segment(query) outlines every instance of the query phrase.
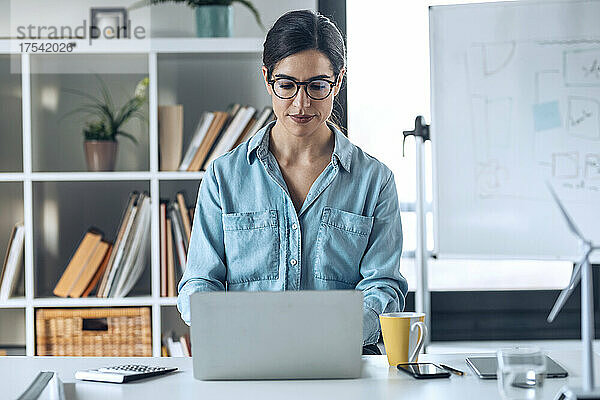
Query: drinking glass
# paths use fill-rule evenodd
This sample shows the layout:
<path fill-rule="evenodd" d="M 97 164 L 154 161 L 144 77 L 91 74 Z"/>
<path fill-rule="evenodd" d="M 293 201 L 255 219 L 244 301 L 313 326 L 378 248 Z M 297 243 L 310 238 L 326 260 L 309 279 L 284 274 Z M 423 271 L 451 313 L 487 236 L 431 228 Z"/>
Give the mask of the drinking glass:
<path fill-rule="evenodd" d="M 541 398 L 541 392 L 543 385 L 546 372 L 546 357 L 542 351 L 536 347 L 518 347 L 514 348 L 501 349 L 497 352 L 498 368 L 497 374 L 499 391 L 504 399 L 522 399 L 529 400 Z"/>

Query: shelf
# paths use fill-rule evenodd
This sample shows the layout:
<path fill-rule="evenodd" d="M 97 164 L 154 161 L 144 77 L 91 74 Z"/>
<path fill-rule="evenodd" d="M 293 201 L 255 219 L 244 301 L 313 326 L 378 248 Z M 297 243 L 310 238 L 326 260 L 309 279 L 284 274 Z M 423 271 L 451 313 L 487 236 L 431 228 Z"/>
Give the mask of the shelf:
<path fill-rule="evenodd" d="M 191 172 L 181 172 L 177 171 L 167 172 L 158 172 L 138 171 L 126 172 L 120 171 L 118 172 L 35 172 L 28 175 L 21 173 L 0 173 L 0 182 L 17 182 L 24 181 L 27 175 L 35 182 L 78 181 L 132 181 L 158 179 L 163 181 L 176 180 L 202 180 L 205 171 Z"/>
<path fill-rule="evenodd" d="M 24 179 L 24 174 L 22 173 L 0 173 L 0 182 L 14 182 L 23 181 Z"/>
<path fill-rule="evenodd" d="M 61 181 L 124 181 L 151 180 L 152 174 L 148 172 L 140 172 L 136 171 L 128 172 L 122 172 L 117 172 L 36 172 L 31 174 L 32 181 L 46 182 Z"/>
<path fill-rule="evenodd" d="M 149 296 L 144 297 L 107 298 L 98 298 L 94 297 L 82 298 L 37 298 L 33 300 L 33 306 L 37 308 L 46 307 L 102 307 L 125 306 L 149 306 L 154 303 L 154 299 Z"/>
<path fill-rule="evenodd" d="M 159 299 L 158 304 L 165 306 L 176 306 L 177 304 L 177 297 L 162 297 L 160 298 Z"/>
<path fill-rule="evenodd" d="M 28 305 L 24 297 L 18 297 L 16 298 L 10 298 L 4 302 L 0 302 L 0 309 L 13 308 L 24 308 Z"/>
<path fill-rule="evenodd" d="M 34 298 L 52 298 L 54 289 L 86 231 L 92 226 L 104 233 L 104 238 L 113 244 L 131 191 L 150 192 L 150 183 L 146 181 L 94 181 L 90 182 L 52 181 L 34 182 L 32 186 L 33 198 L 32 202 L 33 220 L 39 222 L 32 227 L 33 241 L 34 283 Z M 147 255 L 147 264 L 141 277 L 132 290 L 130 296 L 148 296 L 151 292 L 151 250 L 149 247 Z"/>
<path fill-rule="evenodd" d="M 11 53 L 15 54 L 22 53 L 20 44 L 25 43 L 34 43 L 38 45 L 49 43 L 63 44 L 74 44 L 73 51 L 65 54 L 100 54 L 107 53 L 112 54 L 116 53 L 129 54 L 157 52 L 155 53 L 261 53 L 263 49 L 263 38 L 158 38 L 141 40 L 133 39 L 107 40 L 95 40 L 91 41 L 84 39 L 37 40 L 21 39 L 0 39 L 0 54 L 6 54 Z"/>
<path fill-rule="evenodd" d="M 198 180 L 203 179 L 204 171 L 194 172 L 177 172 L 160 172 L 156 174 L 159 180 Z"/>

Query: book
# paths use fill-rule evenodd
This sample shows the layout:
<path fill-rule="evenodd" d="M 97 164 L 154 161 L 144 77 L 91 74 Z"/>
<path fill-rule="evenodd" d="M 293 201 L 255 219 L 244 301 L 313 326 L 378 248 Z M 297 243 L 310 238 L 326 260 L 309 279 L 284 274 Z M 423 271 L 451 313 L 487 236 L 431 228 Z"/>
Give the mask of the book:
<path fill-rule="evenodd" d="M 158 107 L 159 153 L 161 171 L 176 171 L 180 165 L 181 159 L 183 135 L 183 105 L 164 105 Z"/>
<path fill-rule="evenodd" d="M 79 278 L 85 266 L 102 239 L 102 235 L 99 231 L 89 230 L 83 237 L 68 264 L 66 268 L 54 289 L 53 293 L 57 296 L 62 297 L 67 297 Z"/>
<path fill-rule="evenodd" d="M 184 336 L 180 336 L 180 338 L 179 342 L 180 342 L 183 353 L 183 356 L 187 357 L 191 357 L 191 353 L 189 345 L 189 339 L 185 336 L 187 335 L 182 335 Z"/>
<path fill-rule="evenodd" d="M 251 118 L 248 122 L 244 129 L 239 135 L 235 142 L 231 147 L 229 150 L 231 150 L 235 149 L 238 145 L 242 143 L 243 140 L 256 123 L 257 121 L 258 115 L 258 111 L 255 111 L 255 112 Z"/>
<path fill-rule="evenodd" d="M 128 263 L 133 266 L 127 271 L 126 277 L 122 279 L 122 283 L 118 288 L 117 297 L 126 297 L 140 278 L 147 264 L 147 259 L 149 252 L 150 242 L 150 238 L 151 202 L 148 196 L 143 204 L 141 225 L 139 229 L 141 233 L 137 233 L 135 240 L 140 242 L 135 243 L 135 252 L 132 256 L 133 260 Z"/>
<path fill-rule="evenodd" d="M 181 237 L 183 241 L 184 247 L 186 254 L 189 245 L 189 241 L 187 235 L 186 235 L 183 223 L 183 216 L 178 202 L 175 200 L 172 204 L 172 208 L 174 209 L 175 214 L 174 218 L 176 218 L 176 225 L 175 225 L 181 234 Z"/>
<path fill-rule="evenodd" d="M 220 133 L 224 127 L 228 117 L 226 112 L 217 111 L 209 129 L 192 160 L 187 170 L 188 171 L 199 171 Z"/>
<path fill-rule="evenodd" d="M 267 124 L 272 119 L 274 115 L 272 107 L 266 106 L 262 111 L 258 117 L 257 117 L 255 122 L 250 129 L 248 129 L 242 137 L 238 141 L 234 146 L 235 147 L 241 143 L 245 141 L 254 135 L 259 130 Z"/>
<path fill-rule="evenodd" d="M 100 267 L 110 245 L 107 241 L 100 241 L 91 255 L 86 264 L 83 268 L 79 277 L 73 285 L 73 287 L 69 292 L 69 296 L 76 298 L 81 297 L 90 283 L 96 273 Z"/>
<path fill-rule="evenodd" d="M 160 296 L 165 297 L 168 295 L 167 290 L 168 283 L 167 268 L 167 237 L 166 214 L 166 202 L 161 201 L 160 206 L 160 289 Z"/>
<path fill-rule="evenodd" d="M 179 222 L 179 216 L 178 207 L 176 203 L 171 204 L 170 217 L 172 222 L 174 242 L 174 252 L 177 256 L 177 258 L 180 268 L 180 272 L 183 273 L 185 269 L 187 262 L 187 256 L 186 252 L 187 246 L 184 241 L 183 231 Z"/>
<path fill-rule="evenodd" d="M 172 357 L 183 357 L 183 351 L 181 345 L 179 341 L 174 341 L 172 337 L 168 336 L 170 337 L 167 337 L 167 346 L 169 354 Z"/>
<path fill-rule="evenodd" d="M 179 171 L 186 171 L 190 165 L 194 157 L 209 129 L 215 117 L 215 113 L 211 112 L 204 112 L 201 117 L 197 127 L 194 135 L 179 167 Z"/>
<path fill-rule="evenodd" d="M 166 223 L 167 235 L 167 283 L 167 293 L 168 297 L 176 297 L 175 269 L 175 263 L 173 245 L 172 224 L 170 219 L 167 219 Z"/>
<path fill-rule="evenodd" d="M 107 283 L 113 267 L 117 251 L 123 246 L 123 242 L 122 242 L 128 221 L 135 204 L 138 197 L 138 192 L 136 191 L 130 193 L 126 206 L 123 212 L 116 238 L 114 242 L 112 251 L 108 260 L 107 265 L 103 274 L 101 283 L 97 291 L 97 297 L 106 297 L 104 294 Z"/>
<path fill-rule="evenodd" d="M 88 297 L 92 290 L 97 286 L 100 279 L 106 270 L 111 253 L 112 253 L 113 245 L 109 245 L 109 247 L 104 258 L 100 267 L 92 279 L 90 283 L 83 293 L 81 297 Z"/>
<path fill-rule="evenodd" d="M 130 212 L 128 215 L 125 228 L 123 232 L 123 235 L 119 244 L 119 248 L 115 250 L 115 257 L 108 276 L 106 285 L 103 290 L 102 297 L 109 297 L 112 285 L 117 278 L 122 272 L 122 264 L 129 247 L 130 238 L 132 234 L 132 229 L 137 213 L 145 195 L 144 192 L 135 198 L 135 199 Z"/>
<path fill-rule="evenodd" d="M 246 126 L 256 111 L 256 109 L 250 106 L 242 107 L 225 131 L 221 136 L 210 154 L 204 162 L 203 169 L 206 169 L 207 165 L 215 159 L 229 151 L 239 137 L 243 132 Z"/>
<path fill-rule="evenodd" d="M 124 297 L 131 289 L 143 271 L 145 264 L 147 252 L 145 251 L 147 247 L 150 217 L 150 199 L 147 193 L 143 193 L 140 197 L 142 201 L 138 203 L 138 209 L 133 225 L 131 234 L 126 247 L 126 252 L 120 265 L 119 270 L 115 276 L 113 284 L 109 293 L 108 297 Z"/>
<path fill-rule="evenodd" d="M 183 193 L 179 192 L 176 196 L 182 222 L 185 234 L 186 234 L 188 246 L 189 246 L 189 242 L 191 237 L 191 224 L 188 209 L 185 202 L 185 198 Z"/>
<path fill-rule="evenodd" d="M 22 263 L 25 232 L 24 224 L 20 223 L 16 223 L 12 230 L 7 247 L 7 250 L 0 275 L 0 301 L 5 301 L 12 295 L 19 276 L 18 272 Z"/>

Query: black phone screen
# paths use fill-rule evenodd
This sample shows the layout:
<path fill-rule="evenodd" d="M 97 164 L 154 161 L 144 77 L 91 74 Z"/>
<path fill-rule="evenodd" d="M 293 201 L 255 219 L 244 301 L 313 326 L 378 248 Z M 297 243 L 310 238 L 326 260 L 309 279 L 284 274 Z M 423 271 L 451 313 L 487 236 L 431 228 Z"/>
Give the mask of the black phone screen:
<path fill-rule="evenodd" d="M 419 379 L 434 378 L 442 378 L 451 376 L 449 372 L 436 365 L 432 363 L 407 363 L 405 364 L 398 364 L 397 367 L 400 370 L 410 374 L 414 377 Z"/>

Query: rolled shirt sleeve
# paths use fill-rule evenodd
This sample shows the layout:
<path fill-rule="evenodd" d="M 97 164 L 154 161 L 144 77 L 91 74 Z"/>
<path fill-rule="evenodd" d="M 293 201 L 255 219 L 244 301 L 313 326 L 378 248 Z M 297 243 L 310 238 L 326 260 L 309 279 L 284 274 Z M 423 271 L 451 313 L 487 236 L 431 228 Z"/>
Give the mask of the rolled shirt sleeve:
<path fill-rule="evenodd" d="M 379 315 L 386 312 L 403 311 L 405 304 L 405 299 L 408 289 L 407 280 L 400 274 L 400 261 L 402 250 L 402 230 L 400 213 L 395 182 L 392 171 L 382 188 L 375 208 L 373 226 L 366 249 L 360 264 L 361 281 L 357 284 L 356 289 L 362 291 L 364 295 L 363 326 L 363 341 L 365 345 L 378 342 L 380 332 Z"/>
<path fill-rule="evenodd" d="M 178 292 L 177 307 L 184 322 L 191 325 L 190 304 L 190 297 L 192 293 L 200 291 L 220 291 L 225 290 L 226 269 L 225 263 L 224 236 L 218 183 L 216 179 L 213 162 L 212 162 L 203 177 L 198 194 L 189 248 L 186 268 L 178 285 Z"/>

